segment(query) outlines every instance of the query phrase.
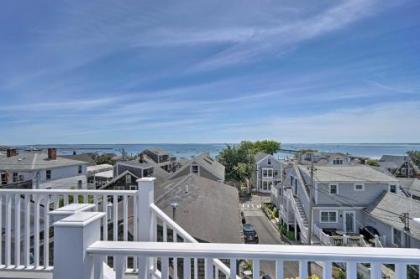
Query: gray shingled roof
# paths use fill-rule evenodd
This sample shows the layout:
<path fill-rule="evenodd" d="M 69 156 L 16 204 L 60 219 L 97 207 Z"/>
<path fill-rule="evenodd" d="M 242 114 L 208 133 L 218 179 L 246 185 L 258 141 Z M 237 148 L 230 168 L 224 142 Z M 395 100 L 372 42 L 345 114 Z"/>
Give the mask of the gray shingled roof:
<path fill-rule="evenodd" d="M 155 187 L 155 202 L 167 215 L 172 217 L 172 211 L 171 202 L 178 202 L 176 214 L 176 222 L 194 237 L 202 241 L 220 243 L 241 243 L 241 227 L 239 201 L 237 189 L 231 186 L 208 179 L 192 174 L 190 174 L 164 183 Z"/>
<path fill-rule="evenodd" d="M 420 202 L 416 200 L 404 197 L 400 195 L 387 192 L 378 198 L 377 202 L 372 207 L 368 209 L 370 215 L 384 223 L 389 225 L 402 231 L 404 230 L 404 225 L 401 220 L 399 216 L 404 213 L 409 213 L 410 218 L 420 218 Z M 420 226 L 414 222 L 410 222 L 410 234 L 417 239 L 420 239 Z"/>
<path fill-rule="evenodd" d="M 322 182 L 340 181 L 345 182 L 365 182 L 369 181 L 376 182 L 399 182 L 396 178 L 379 171 L 369 166 L 363 165 L 354 165 L 350 166 L 346 165 L 342 166 L 316 166 L 316 170 L 314 176 L 315 181 Z M 299 166 L 300 170 L 308 174 L 309 176 L 309 170 L 307 166 Z"/>
<path fill-rule="evenodd" d="M 268 154 L 263 152 L 258 152 L 255 156 L 255 162 L 257 162 L 266 157 L 267 155 L 268 157 Z"/>
<path fill-rule="evenodd" d="M 143 169 L 147 168 L 151 168 L 154 167 L 155 164 L 153 164 L 149 162 L 145 161 L 141 163 L 137 160 L 132 160 L 130 161 L 121 161 L 116 164 L 118 164 L 130 166 Z"/>
<path fill-rule="evenodd" d="M 412 192 L 413 195 L 420 196 L 420 179 L 414 178 L 398 178 L 398 179 L 400 182 L 400 184 L 404 189 L 405 190 L 409 192 Z"/>
<path fill-rule="evenodd" d="M 157 147 L 152 147 L 154 148 L 147 148 L 144 150 L 148 150 L 158 155 L 170 155 L 169 152 L 168 152 L 165 150 L 161 148 Z"/>
<path fill-rule="evenodd" d="M 392 169 L 396 169 L 400 167 L 404 162 L 409 161 L 410 161 L 410 158 L 408 156 L 388 155 L 384 155 L 380 158 L 379 163 L 382 168 Z"/>
<path fill-rule="evenodd" d="M 204 153 L 193 158 L 192 160 L 201 165 L 211 172 L 216 176 L 224 179 L 225 175 L 225 169 L 224 165 L 223 165 L 209 156 L 208 154 Z"/>
<path fill-rule="evenodd" d="M 181 168 L 171 175 L 171 177 L 177 176 L 176 175 L 180 172 L 182 172 L 185 168 L 189 167 L 194 161 L 197 165 L 198 164 L 206 169 L 215 176 L 222 180 L 224 180 L 225 176 L 225 166 L 220 163 L 216 160 L 210 157 L 207 153 L 204 153 L 194 157 L 190 160 L 187 161 L 183 163 Z"/>
<path fill-rule="evenodd" d="M 28 171 L 48 169 L 56 168 L 66 166 L 82 165 L 86 165 L 86 162 L 80 161 L 59 157 L 55 160 L 48 160 L 48 154 L 44 152 L 30 152 L 20 151 L 17 156 L 9 157 L 0 157 L 0 170 L 11 170 Z"/>

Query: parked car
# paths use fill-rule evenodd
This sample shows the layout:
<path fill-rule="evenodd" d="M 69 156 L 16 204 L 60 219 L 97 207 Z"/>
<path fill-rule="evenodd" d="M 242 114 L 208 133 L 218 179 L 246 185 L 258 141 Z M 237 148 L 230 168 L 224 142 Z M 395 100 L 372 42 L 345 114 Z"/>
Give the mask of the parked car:
<path fill-rule="evenodd" d="M 251 224 L 244 224 L 243 227 L 243 231 L 245 243 L 259 243 L 259 238 L 257 233 L 253 225 Z"/>

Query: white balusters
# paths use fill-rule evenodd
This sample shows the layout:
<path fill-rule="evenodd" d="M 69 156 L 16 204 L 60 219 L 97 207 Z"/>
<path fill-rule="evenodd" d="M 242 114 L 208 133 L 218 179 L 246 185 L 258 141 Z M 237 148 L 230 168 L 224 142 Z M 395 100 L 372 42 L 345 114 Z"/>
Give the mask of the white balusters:
<path fill-rule="evenodd" d="M 118 279 L 122 279 L 124 278 L 124 274 L 126 269 L 126 258 L 123 256 L 115 256 L 114 258 L 115 262 L 114 267 L 115 265 L 115 278 Z"/>
<path fill-rule="evenodd" d="M 346 278 L 349 279 L 357 279 L 357 263 L 353 261 L 351 261 L 346 263 Z"/>
<path fill-rule="evenodd" d="M 43 247 L 43 256 L 44 261 L 43 262 L 45 270 L 49 265 L 49 226 L 50 228 L 49 219 L 49 200 L 47 196 L 46 196 L 44 200 L 44 217 L 43 219 L 44 223 L 43 234 L 44 238 Z"/>
<path fill-rule="evenodd" d="M 162 276 L 161 279 L 168 279 L 169 277 L 169 258 L 167 257 L 162 257 L 161 260 L 161 267 L 162 265 L 161 276 Z"/>
<path fill-rule="evenodd" d="M 189 258 L 184 258 L 184 266 L 183 275 L 183 279 L 191 279 L 191 258 L 187 257 Z"/>
<path fill-rule="evenodd" d="M 403 263 L 397 263 L 399 264 L 395 264 L 395 277 L 401 279 L 406 279 L 407 277 L 407 264 Z"/>
<path fill-rule="evenodd" d="M 213 259 L 211 258 L 205 258 L 205 279 L 213 279 L 214 276 L 213 271 Z"/>
<path fill-rule="evenodd" d="M 284 264 L 283 260 L 276 260 L 275 264 L 276 272 L 276 278 L 279 279 L 283 279 L 284 277 Z M 235 279 L 233 278 L 231 277 L 231 279 Z M 325 277 L 323 278 L 325 279 Z"/>
<path fill-rule="evenodd" d="M 15 267 L 19 267 L 20 265 L 20 260 L 21 252 L 20 254 L 21 248 L 21 231 L 20 233 L 21 224 L 20 220 L 21 216 L 21 206 L 20 195 L 18 194 L 16 195 L 15 196 L 15 208 L 14 212 L 15 216 L 15 228 L 14 241 L 15 245 L 14 249 L 15 257 Z"/>
<path fill-rule="evenodd" d="M 260 260 L 256 259 L 252 261 L 253 269 L 253 279 L 259 279 L 260 275 Z M 305 277 L 300 277 L 303 278 L 307 278 Z"/>
<path fill-rule="evenodd" d="M 233 259 L 230 259 L 230 277 L 228 278 L 232 279 L 236 279 L 237 269 L 237 260 L 235 258 L 231 258 Z"/>
<path fill-rule="evenodd" d="M 380 279 L 382 278 L 381 273 L 381 264 L 379 263 L 373 262 L 375 263 L 371 263 L 371 278 L 374 279 Z"/>
<path fill-rule="evenodd" d="M 27 269 L 30 265 L 30 238 L 31 234 L 30 225 L 31 227 L 30 221 L 31 217 L 30 208 L 31 201 L 30 200 L 30 194 L 25 194 L 24 201 L 24 246 L 23 250 L 24 252 L 24 264 Z"/>
<path fill-rule="evenodd" d="M 6 232 L 5 239 L 5 264 L 8 268 L 11 264 L 11 229 L 12 231 L 11 214 L 12 200 L 11 195 L 7 195 L 6 197 L 5 218 L 5 234 Z"/>
<path fill-rule="evenodd" d="M 39 267 L 40 241 L 40 198 L 36 196 L 35 195 L 34 214 L 34 267 L 37 268 Z"/>
<path fill-rule="evenodd" d="M 113 215 L 112 213 L 113 221 L 113 240 L 118 240 L 118 195 L 114 194 L 116 195 L 113 195 Z"/>
<path fill-rule="evenodd" d="M 331 279 L 332 277 L 332 262 L 330 261 L 326 261 L 324 262 L 323 273 L 323 279 Z"/>

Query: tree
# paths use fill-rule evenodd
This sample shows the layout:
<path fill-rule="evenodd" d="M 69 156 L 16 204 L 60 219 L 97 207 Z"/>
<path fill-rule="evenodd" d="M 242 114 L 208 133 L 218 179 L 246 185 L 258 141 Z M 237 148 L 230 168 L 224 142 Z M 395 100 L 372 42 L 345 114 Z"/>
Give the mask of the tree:
<path fill-rule="evenodd" d="M 415 164 L 419 167 L 420 167 L 420 151 L 412 150 L 413 151 L 408 151 L 407 153 L 410 158 L 414 163 Z"/>
<path fill-rule="evenodd" d="M 273 154 L 278 152 L 280 148 L 280 143 L 276 141 L 270 140 L 264 140 L 260 141 L 256 141 L 253 145 L 254 150 L 255 154 L 258 152 L 262 152 L 273 155 Z"/>
<path fill-rule="evenodd" d="M 259 152 L 264 152 L 269 154 L 273 154 L 279 151 L 280 147 L 280 143 L 275 141 L 269 140 L 265 140 L 263 141 L 258 141 L 254 142 L 248 141 L 243 141 L 238 145 L 228 145 L 219 153 L 218 158 L 219 162 L 225 166 L 226 180 L 231 180 L 238 181 L 243 183 L 251 178 L 255 170 L 255 155 Z"/>
<path fill-rule="evenodd" d="M 372 166 L 378 167 L 380 166 L 378 160 L 370 159 L 368 160 L 367 160 L 366 164 Z"/>

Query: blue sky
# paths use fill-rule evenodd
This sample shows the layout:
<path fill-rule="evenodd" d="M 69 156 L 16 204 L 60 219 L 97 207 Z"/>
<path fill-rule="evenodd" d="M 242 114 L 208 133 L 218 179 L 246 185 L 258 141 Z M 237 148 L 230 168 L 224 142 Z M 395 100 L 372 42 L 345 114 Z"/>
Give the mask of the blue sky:
<path fill-rule="evenodd" d="M 0 1 L 0 144 L 81 143 L 142 143 L 237 142 L 243 139 L 259 139 L 272 138 L 285 142 L 420 142 L 420 2 L 416 0 L 382 0 L 310 1 L 297 0 L 225 1 L 138 1 L 59 1 L 53 0 L 23 1 Z"/>

